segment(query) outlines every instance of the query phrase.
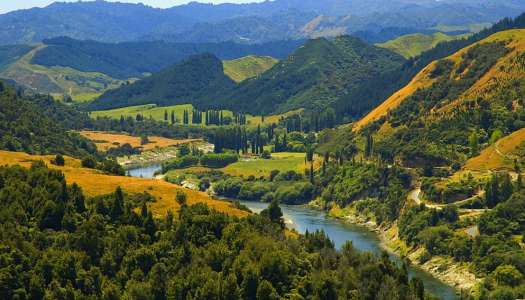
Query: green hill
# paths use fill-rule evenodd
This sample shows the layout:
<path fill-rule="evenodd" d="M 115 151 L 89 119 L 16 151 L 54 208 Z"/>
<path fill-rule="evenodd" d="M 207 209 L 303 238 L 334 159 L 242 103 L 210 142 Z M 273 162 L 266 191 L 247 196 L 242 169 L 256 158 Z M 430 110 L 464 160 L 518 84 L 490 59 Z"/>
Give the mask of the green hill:
<path fill-rule="evenodd" d="M 511 133 L 525 126 L 520 116 L 524 114 L 522 100 L 524 94 L 524 72 L 522 58 L 525 47 L 525 30 L 511 30 L 497 33 L 444 59 L 432 63 L 424 69 L 406 86 L 400 90 L 355 125 L 354 129 L 376 136 L 374 148 L 383 159 L 395 159 L 410 166 L 450 166 L 456 163 L 462 163 L 469 158 L 478 154 L 480 148 L 490 145 L 491 138 Z"/>
<path fill-rule="evenodd" d="M 334 104 L 341 97 L 349 93 L 375 76 L 391 71 L 401 66 L 404 61 L 403 57 L 388 50 L 369 45 L 357 38 L 346 36 L 341 36 L 332 41 L 321 39 L 311 40 L 297 50 L 286 59 L 281 61 L 268 71 L 262 74 L 255 79 L 242 82 L 234 89 L 222 97 L 221 102 L 224 107 L 256 114 L 288 111 L 299 108 L 304 108 L 312 110 L 322 110 Z M 349 101 L 359 101 L 357 98 Z"/>
<path fill-rule="evenodd" d="M 219 59 L 211 55 L 195 56 L 181 63 L 128 86 L 108 92 L 88 106 L 90 110 L 100 110 L 144 104 L 155 104 L 163 106 L 189 103 L 199 108 L 221 108 L 250 113 L 255 115 L 277 113 L 303 108 L 310 110 L 321 111 L 333 105 L 340 99 L 363 85 L 376 76 L 397 70 L 405 61 L 403 57 L 386 49 L 379 48 L 368 44 L 355 37 L 343 36 L 331 41 L 324 39 L 311 40 L 288 57 L 255 78 L 235 84 L 224 72 L 231 74 L 231 65 L 226 64 L 226 71 Z M 240 70 L 240 66 L 254 63 L 252 59 L 235 62 L 236 68 Z M 346 100 L 350 102 L 358 102 L 362 100 L 357 97 Z"/>
<path fill-rule="evenodd" d="M 83 126 L 89 120 L 86 115 L 78 113 L 66 106 L 58 103 L 46 96 L 37 96 L 30 98 L 21 98 L 10 88 L 0 81 L 0 149 L 11 151 L 21 151 L 33 154 L 50 154 L 61 153 L 79 157 L 89 153 L 93 153 L 97 150 L 94 145 L 77 134 L 68 130 Z"/>
<path fill-rule="evenodd" d="M 198 107 L 207 107 L 214 106 L 219 93 L 224 90 L 232 89 L 235 85 L 234 81 L 224 74 L 223 65 L 222 61 L 210 53 L 193 56 L 182 62 L 143 79 L 117 89 L 108 91 L 88 106 L 90 110 L 103 110 L 131 106 L 147 104 L 156 104 L 162 106 L 191 103 Z"/>
<path fill-rule="evenodd" d="M 223 61 L 224 73 L 230 77 L 233 81 L 239 82 L 255 77 L 263 73 L 268 70 L 276 64 L 278 60 L 274 58 L 266 56 L 255 56 L 252 55 L 244 57 L 238 59 L 232 60 Z"/>
<path fill-rule="evenodd" d="M 378 47 L 389 49 L 407 58 L 414 57 L 424 52 L 433 48 L 438 44 L 442 42 L 449 41 L 465 37 L 465 35 L 455 36 L 451 36 L 438 32 L 431 35 L 427 35 L 418 33 L 415 34 L 405 35 L 390 41 L 381 44 L 377 44 Z"/>
<path fill-rule="evenodd" d="M 304 42 L 300 40 L 288 41 L 278 41 L 255 45 L 244 45 L 231 42 L 193 44 L 195 43 L 171 43 L 159 41 L 146 41 L 115 43 L 103 43 L 92 41 L 81 41 L 65 37 L 43 40 L 46 47 L 36 52 L 30 63 L 49 67 L 58 66 L 71 68 L 84 72 L 96 72 L 106 74 L 111 77 L 125 80 L 132 77 L 141 77 L 147 73 L 156 73 L 191 56 L 206 53 L 211 53 L 223 60 L 229 60 L 236 59 L 250 55 L 269 56 L 279 59 L 286 57 Z"/>
<path fill-rule="evenodd" d="M 12 80 L 21 86 L 33 91 L 44 94 L 50 94 L 58 98 L 68 95 L 75 101 L 81 102 L 93 99 L 109 89 L 116 88 L 125 82 L 98 72 L 85 72 L 79 71 L 70 67 L 52 66 L 45 66 L 32 63 L 34 56 L 47 48 L 44 44 L 33 48 L 19 47 L 9 51 L 2 51 L 0 48 L 0 53 L 7 53 L 2 61 L 6 63 L 4 67 L 0 72 L 0 78 Z M 7 56 L 8 52 L 12 55 Z"/>

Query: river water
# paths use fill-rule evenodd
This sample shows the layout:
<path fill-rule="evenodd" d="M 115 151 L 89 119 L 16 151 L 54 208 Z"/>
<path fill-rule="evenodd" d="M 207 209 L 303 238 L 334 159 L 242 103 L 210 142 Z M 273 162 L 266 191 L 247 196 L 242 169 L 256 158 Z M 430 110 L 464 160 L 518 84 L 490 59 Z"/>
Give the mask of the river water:
<path fill-rule="evenodd" d="M 300 233 L 311 232 L 318 230 L 322 230 L 333 240 L 336 247 L 339 248 L 347 241 L 352 241 L 354 247 L 359 250 L 370 252 L 380 255 L 383 251 L 380 241 L 377 234 L 361 226 L 347 223 L 337 219 L 327 217 L 324 212 L 316 210 L 303 206 L 299 206 L 281 205 L 285 221 L 287 226 L 296 230 Z M 452 287 L 444 283 L 425 271 L 415 266 L 409 266 L 409 275 L 419 277 L 423 281 L 426 290 L 438 297 L 445 300 L 450 300 L 457 299 L 456 290 Z M 161 169 L 160 165 L 153 165 L 129 170 L 128 174 L 133 177 L 150 178 L 154 178 L 154 173 Z M 258 213 L 267 207 L 267 203 L 243 201 L 240 202 L 254 212 Z M 398 262 L 401 260 L 396 256 L 392 256 L 393 260 Z"/>

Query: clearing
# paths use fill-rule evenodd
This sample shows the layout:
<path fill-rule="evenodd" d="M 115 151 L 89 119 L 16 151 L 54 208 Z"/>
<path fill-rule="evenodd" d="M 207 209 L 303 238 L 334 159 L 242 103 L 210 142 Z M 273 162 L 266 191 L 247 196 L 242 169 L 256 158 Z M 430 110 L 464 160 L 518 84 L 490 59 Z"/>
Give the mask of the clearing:
<path fill-rule="evenodd" d="M 277 64 L 278 60 L 272 57 L 266 56 L 259 56 L 252 55 L 244 57 L 238 59 L 232 60 L 223 61 L 224 73 L 233 80 L 238 83 L 247 79 L 254 78 L 268 70 Z"/>
<path fill-rule="evenodd" d="M 272 153 L 272 158 L 267 160 L 259 158 L 242 158 L 237 162 L 226 167 L 221 170 L 225 173 L 232 176 L 241 176 L 246 177 L 250 176 L 261 177 L 261 176 L 268 177 L 272 170 L 278 170 L 282 172 L 287 171 L 295 171 L 300 174 L 304 174 L 305 169 L 310 169 L 310 163 L 305 164 L 305 153 L 299 153 L 283 152 L 281 153 Z M 314 164 L 315 169 L 319 166 L 319 161 L 316 160 Z"/>
<path fill-rule="evenodd" d="M 199 141 L 203 141 L 200 139 L 193 139 L 177 140 L 155 136 L 148 136 L 149 143 L 142 145 L 140 137 L 131 136 L 123 133 L 114 133 L 95 131 L 81 131 L 80 134 L 94 142 L 96 145 L 98 150 L 103 151 L 123 145 L 127 143 L 136 148 L 141 148 L 145 151 L 170 147 Z"/>

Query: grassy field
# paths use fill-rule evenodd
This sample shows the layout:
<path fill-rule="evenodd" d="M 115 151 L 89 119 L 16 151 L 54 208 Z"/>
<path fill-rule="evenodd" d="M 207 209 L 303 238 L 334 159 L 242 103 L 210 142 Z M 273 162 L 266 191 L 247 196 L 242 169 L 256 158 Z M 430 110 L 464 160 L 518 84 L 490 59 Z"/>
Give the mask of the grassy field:
<path fill-rule="evenodd" d="M 63 67 L 48 67 L 31 64 L 30 62 L 35 53 L 46 46 L 40 45 L 1 72 L 0 77 L 12 79 L 33 89 L 37 90 L 41 93 L 49 93 L 58 99 L 62 99 L 64 94 L 71 96 L 74 101 L 81 102 L 89 101 L 95 98 L 105 91 L 120 86 L 123 81 L 112 78 L 104 74 L 95 72 L 82 72 L 71 68 Z"/>
<path fill-rule="evenodd" d="M 224 73 L 233 80 L 237 82 L 243 81 L 247 79 L 255 77 L 263 73 L 268 70 L 276 64 L 278 60 L 271 57 L 265 56 L 255 56 L 251 55 L 249 56 L 243 57 L 235 60 L 223 61 Z"/>
<path fill-rule="evenodd" d="M 267 160 L 256 158 L 245 160 L 241 160 L 222 169 L 221 170 L 225 173 L 234 176 L 242 176 L 246 177 L 250 176 L 261 177 L 261 176 L 268 177 L 272 170 L 287 171 L 293 170 L 303 175 L 305 170 L 310 168 L 310 164 L 305 164 L 305 153 L 292 153 L 284 152 L 282 153 L 272 153 L 272 159 Z M 315 166 L 316 168 L 320 165 L 316 160 Z"/>
<path fill-rule="evenodd" d="M 121 116 L 128 117 L 136 117 L 137 114 L 140 114 L 147 118 L 151 117 L 158 121 L 164 121 L 165 112 L 168 111 L 168 121 L 171 122 L 171 112 L 174 112 L 179 124 L 182 121 L 184 110 L 189 111 L 190 115 L 190 122 L 193 106 L 190 104 L 178 105 L 162 107 L 152 104 L 135 106 L 102 111 L 95 111 L 90 113 L 91 118 L 102 117 L 107 117 L 115 119 L 120 119 Z M 253 127 L 262 124 L 267 124 L 278 123 L 281 118 L 300 113 L 302 109 L 291 111 L 283 114 L 264 116 L 264 123 L 261 116 L 257 116 L 247 115 L 246 117 L 248 125 Z M 223 117 L 232 117 L 233 113 L 227 110 L 223 110 Z M 203 116 L 203 122 L 205 119 Z"/>
<path fill-rule="evenodd" d="M 224 213 L 235 216 L 246 216 L 247 212 L 242 211 L 233 207 L 227 202 L 211 199 L 208 194 L 185 189 L 179 186 L 160 180 L 135 178 L 127 177 L 106 175 L 96 170 L 81 168 L 79 160 L 68 157 L 65 157 L 66 163 L 64 167 L 59 167 L 55 166 L 50 163 L 54 156 L 41 156 L 31 155 L 19 152 L 12 152 L 0 151 L 0 165 L 21 165 L 28 168 L 32 162 L 42 160 L 51 168 L 60 170 L 65 174 L 68 184 L 77 183 L 84 191 L 88 196 L 97 196 L 112 193 L 119 185 L 126 193 L 140 193 L 147 192 L 156 197 L 157 201 L 149 205 L 156 216 L 164 216 L 169 210 L 178 211 L 179 206 L 175 199 L 176 191 L 183 191 L 188 195 L 188 204 L 205 203 L 210 207 Z"/>
<path fill-rule="evenodd" d="M 149 143 L 141 146 L 141 138 L 125 134 L 91 131 L 81 131 L 80 134 L 85 137 L 93 141 L 96 145 L 98 150 L 103 151 L 128 143 L 135 148 L 139 147 L 146 151 L 158 148 L 163 148 L 199 141 L 198 139 L 178 140 L 170 139 L 162 137 L 152 136 L 148 137 Z"/>
<path fill-rule="evenodd" d="M 380 44 L 376 45 L 383 48 L 389 49 L 407 58 L 414 57 L 420 54 L 425 51 L 429 50 L 433 48 L 438 44 L 445 41 L 450 41 L 456 39 L 467 37 L 467 35 L 451 36 L 438 32 L 431 35 L 427 35 L 418 33 L 402 36 L 390 41 Z"/>

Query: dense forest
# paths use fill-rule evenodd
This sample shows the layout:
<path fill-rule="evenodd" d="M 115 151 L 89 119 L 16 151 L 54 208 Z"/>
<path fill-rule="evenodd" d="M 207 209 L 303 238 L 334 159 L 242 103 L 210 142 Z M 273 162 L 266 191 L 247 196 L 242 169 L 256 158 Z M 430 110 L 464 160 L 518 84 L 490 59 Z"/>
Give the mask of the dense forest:
<path fill-rule="evenodd" d="M 267 114 L 275 112 L 282 112 L 299 108 L 320 112 L 335 104 L 337 100 L 358 90 L 374 77 L 393 72 L 401 67 L 405 60 L 401 56 L 390 51 L 369 45 L 359 39 L 347 36 L 343 36 L 332 41 L 321 39 L 312 40 L 272 68 L 256 78 L 235 85 L 226 80 L 219 60 L 206 55 L 196 56 L 150 77 L 106 93 L 88 107 L 93 110 L 106 109 L 141 104 L 155 103 L 161 105 L 170 105 L 190 102 L 201 108 L 224 108 L 255 114 Z M 352 113 L 358 115 L 371 108 L 370 103 L 365 103 Z M 356 97 L 346 100 L 353 103 L 360 103 L 360 99 Z"/>
<path fill-rule="evenodd" d="M 171 105 L 191 103 L 200 108 L 211 108 L 219 106 L 216 102 L 222 91 L 227 91 L 235 86 L 235 82 L 224 74 L 223 65 L 221 60 L 211 54 L 203 54 L 190 57 L 182 62 L 144 79 L 105 93 L 87 106 L 91 110 L 100 110 L 146 104 Z"/>
<path fill-rule="evenodd" d="M 67 131 L 73 128 L 73 123 L 76 126 L 82 126 L 82 118 L 77 118 L 81 113 L 66 109 L 65 107 L 46 96 L 35 96 L 35 98 L 27 99 L 21 97 L 11 88 L 0 82 L 0 149 L 12 151 L 22 151 L 37 154 L 65 154 L 75 156 L 82 156 L 97 152 L 94 144 L 75 133 Z"/>
<path fill-rule="evenodd" d="M 206 53 L 211 53 L 223 60 L 229 60 L 251 55 L 268 56 L 280 59 L 285 58 L 297 48 L 303 44 L 305 40 L 278 41 L 252 45 L 237 44 L 232 42 L 194 44 L 190 43 L 173 43 L 158 41 L 150 41 L 115 43 L 103 43 L 92 41 L 84 41 L 63 37 L 43 40 L 46 47 L 38 51 L 32 59 L 31 63 L 50 67 L 55 66 L 69 67 L 79 71 L 88 72 L 100 72 L 115 78 L 124 79 L 135 77 L 141 78 L 147 73 L 156 73 L 191 56 Z"/>
<path fill-rule="evenodd" d="M 113 194 L 95 198 L 86 198 L 77 185 L 67 185 L 62 173 L 48 169 L 41 163 L 36 163 L 29 169 L 18 167 L 0 167 L 0 210 L 2 230 L 0 236 L 2 246 L 0 252 L 0 296 L 4 299 L 62 299 L 85 298 L 110 299 L 253 299 L 263 300 L 287 298 L 300 299 L 425 299 L 424 287 L 418 279 L 409 279 L 406 267 L 397 267 L 386 255 L 379 257 L 357 252 L 349 241 L 339 252 L 335 250 L 333 244 L 322 231 L 289 238 L 283 228 L 282 213 L 276 201 L 260 214 L 241 219 L 229 217 L 211 210 L 203 204 L 187 206 L 185 193 L 176 196 L 181 208 L 176 215 L 171 213 L 161 218 L 153 218 L 147 202 L 156 200 L 146 195 L 127 195 L 119 187 Z"/>

